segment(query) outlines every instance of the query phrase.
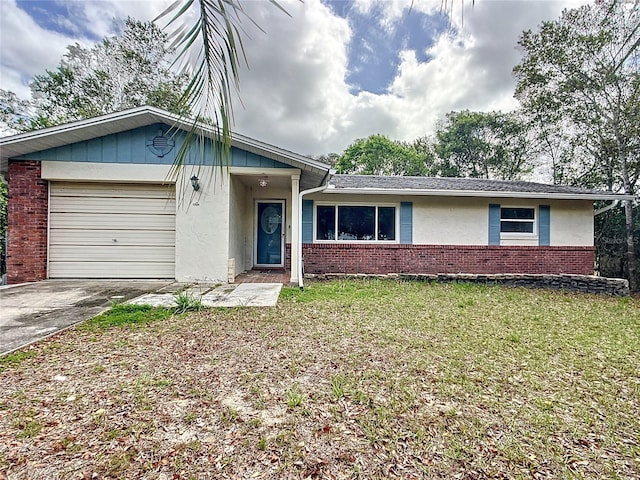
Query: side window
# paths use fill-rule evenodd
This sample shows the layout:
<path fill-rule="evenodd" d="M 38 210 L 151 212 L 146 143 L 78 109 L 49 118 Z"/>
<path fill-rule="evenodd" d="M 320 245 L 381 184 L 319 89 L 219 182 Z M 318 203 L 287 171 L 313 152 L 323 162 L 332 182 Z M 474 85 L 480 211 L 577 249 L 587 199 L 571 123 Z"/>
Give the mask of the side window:
<path fill-rule="evenodd" d="M 506 207 L 502 207 L 500 213 L 500 233 L 520 233 L 535 234 L 535 208 Z"/>
<path fill-rule="evenodd" d="M 395 207 L 378 207 L 378 240 L 385 241 L 390 241 L 395 240 L 395 230 L 396 232 L 395 220 L 396 216 L 395 211 Z"/>
<path fill-rule="evenodd" d="M 327 206 L 319 205 L 317 208 L 317 228 L 316 239 L 321 240 L 335 240 L 335 214 L 336 206 Z"/>
<path fill-rule="evenodd" d="M 398 238 L 397 227 L 397 207 L 393 206 L 358 205 L 317 205 L 315 223 L 315 241 L 343 241 L 350 242 L 357 241 L 380 242 L 393 242 Z"/>

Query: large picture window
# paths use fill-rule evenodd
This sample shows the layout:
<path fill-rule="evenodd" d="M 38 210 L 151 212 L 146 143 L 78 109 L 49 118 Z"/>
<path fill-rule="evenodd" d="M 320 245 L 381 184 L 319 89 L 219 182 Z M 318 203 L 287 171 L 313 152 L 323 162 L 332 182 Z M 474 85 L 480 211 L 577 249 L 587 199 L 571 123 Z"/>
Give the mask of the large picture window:
<path fill-rule="evenodd" d="M 500 228 L 500 233 L 518 233 L 533 234 L 535 231 L 535 208 L 506 207 L 501 207 Z"/>
<path fill-rule="evenodd" d="M 318 205 L 316 209 L 316 240 L 325 241 L 396 241 L 396 206 L 331 205 Z"/>

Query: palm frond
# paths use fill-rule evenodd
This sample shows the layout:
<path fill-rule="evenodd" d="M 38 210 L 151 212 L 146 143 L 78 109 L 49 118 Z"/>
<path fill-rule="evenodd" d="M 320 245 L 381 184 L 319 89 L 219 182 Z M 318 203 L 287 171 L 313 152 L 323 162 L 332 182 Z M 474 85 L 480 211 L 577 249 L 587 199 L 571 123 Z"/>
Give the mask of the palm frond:
<path fill-rule="evenodd" d="M 245 11 L 240 0 L 177 0 L 156 17 L 155 22 L 164 21 L 172 46 L 178 53 L 174 66 L 189 76 L 190 80 L 181 98 L 181 103 L 191 115 L 187 122 L 191 127 L 177 155 L 171 175 L 175 176 L 192 153 L 204 156 L 204 145 L 207 140 L 198 125 L 202 122 L 212 125 L 214 133 L 211 150 L 214 154 L 213 163 L 220 166 L 228 165 L 231 142 L 231 126 L 233 122 L 233 93 L 239 93 L 239 75 L 241 62 L 247 64 L 242 38 L 244 31 L 242 27 L 243 21 L 259 27 Z M 276 0 L 270 0 L 271 4 L 286 12 Z M 190 152 L 192 144 L 200 145 L 197 152 Z M 195 15 L 195 21 L 189 21 L 189 15 Z M 206 160 L 202 157 L 201 164 Z"/>

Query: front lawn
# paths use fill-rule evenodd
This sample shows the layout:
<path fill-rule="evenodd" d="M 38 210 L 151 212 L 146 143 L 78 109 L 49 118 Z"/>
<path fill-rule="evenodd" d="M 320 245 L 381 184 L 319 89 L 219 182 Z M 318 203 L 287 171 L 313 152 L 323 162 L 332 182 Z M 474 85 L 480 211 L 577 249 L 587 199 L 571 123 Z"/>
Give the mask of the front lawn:
<path fill-rule="evenodd" d="M 0 360 L 0 477 L 44 479 L 111 478 L 514 478 L 640 478 L 640 300 L 461 284 L 400 283 L 381 281 L 311 283 L 304 292 L 285 288 L 276 308 L 216 309 L 177 315 L 165 310 L 126 307 Z"/>

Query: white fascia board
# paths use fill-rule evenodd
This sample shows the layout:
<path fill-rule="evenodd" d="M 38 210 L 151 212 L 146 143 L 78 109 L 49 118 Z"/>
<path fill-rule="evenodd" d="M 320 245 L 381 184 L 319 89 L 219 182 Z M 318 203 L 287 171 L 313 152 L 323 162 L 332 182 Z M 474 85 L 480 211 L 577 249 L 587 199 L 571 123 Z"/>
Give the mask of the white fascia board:
<path fill-rule="evenodd" d="M 589 193 L 585 194 L 569 193 L 514 192 L 494 191 L 452 190 L 429 190 L 407 189 L 383 189 L 363 188 L 359 189 L 353 188 L 331 188 L 331 186 L 323 191 L 324 194 L 350 194 L 383 195 L 418 196 L 470 197 L 513 198 L 540 199 L 577 200 L 635 200 L 634 195 L 618 194 L 605 194 Z"/>
<path fill-rule="evenodd" d="M 9 145 L 27 140 L 45 137 L 55 134 L 63 133 L 112 122 L 115 120 L 124 119 L 138 116 L 151 108 L 140 107 L 135 109 L 109 114 L 103 116 L 90 118 L 55 126 L 22 133 L 1 139 L 0 144 L 5 145 Z M 148 112 L 152 114 L 157 112 Z"/>

